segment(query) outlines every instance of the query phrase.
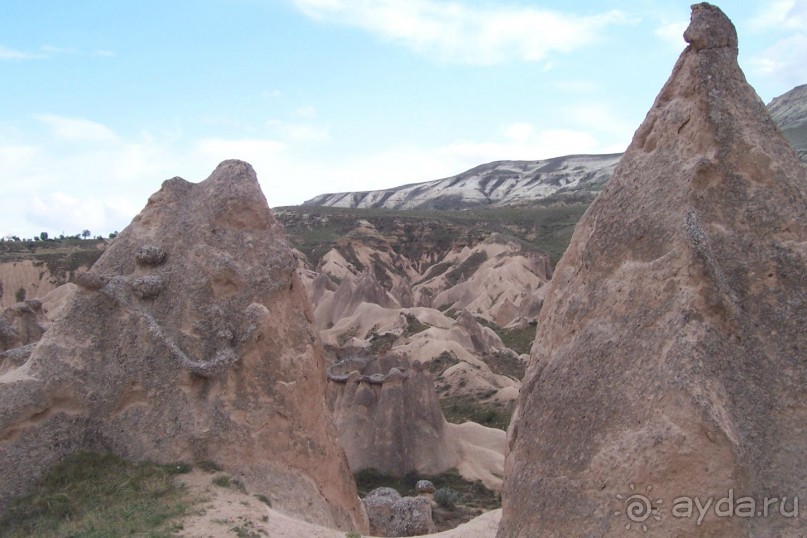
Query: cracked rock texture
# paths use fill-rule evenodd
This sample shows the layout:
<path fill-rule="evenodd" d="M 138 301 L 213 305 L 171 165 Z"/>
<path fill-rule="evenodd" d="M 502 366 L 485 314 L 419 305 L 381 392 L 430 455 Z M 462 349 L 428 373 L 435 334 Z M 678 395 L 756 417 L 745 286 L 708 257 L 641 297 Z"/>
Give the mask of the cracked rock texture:
<path fill-rule="evenodd" d="M 0 380 L 0 510 L 15 496 L 21 495 L 50 467 L 66 455 L 80 449 L 113 452 L 130 460 L 217 462 L 254 492 L 268 497 L 273 506 L 319 524 L 366 532 L 367 520 L 325 402 L 325 378 L 323 352 L 304 290 L 295 272 L 296 262 L 282 230 L 268 207 L 251 166 L 241 161 L 224 161 L 206 181 L 194 185 L 178 177 L 167 181 L 97 262 L 23 365 L 1 371 Z"/>
<path fill-rule="evenodd" d="M 807 496 L 807 179 L 798 157 L 779 132 L 737 64 L 737 36 L 730 21 L 716 6 L 695 4 L 685 49 L 610 181 L 582 219 L 550 282 L 516 413 L 508 433 L 500 538 L 546 536 L 625 536 L 630 531 L 656 536 L 796 536 L 807 527 L 807 509 L 793 517 L 793 496 Z M 732 493 L 734 502 L 744 498 L 743 517 L 718 517 L 713 507 L 697 526 L 698 515 L 672 514 L 675 499 L 686 497 L 716 502 Z M 647 496 L 653 511 L 638 512 L 627 498 L 635 493 Z M 757 517 L 765 498 L 778 500 L 767 517 Z M 751 498 L 756 504 L 753 517 L 748 517 Z"/>

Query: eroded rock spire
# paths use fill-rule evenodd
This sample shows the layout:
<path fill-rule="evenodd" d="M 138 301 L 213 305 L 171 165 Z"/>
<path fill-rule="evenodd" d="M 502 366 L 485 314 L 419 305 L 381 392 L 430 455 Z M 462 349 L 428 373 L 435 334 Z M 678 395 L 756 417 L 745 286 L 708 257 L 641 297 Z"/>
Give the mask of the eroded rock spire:
<path fill-rule="evenodd" d="M 716 6 L 697 4 L 685 36 L 689 42 L 610 181 L 581 220 L 549 286 L 516 414 L 509 430 L 500 538 L 546 536 L 625 536 L 626 528 L 656 536 L 780 536 L 805 530 L 807 510 L 794 514 L 794 496 L 807 497 L 807 397 L 807 184 L 804 169 L 737 65 L 737 40 L 733 24 Z M 694 505 L 711 503 L 702 519 Z"/>

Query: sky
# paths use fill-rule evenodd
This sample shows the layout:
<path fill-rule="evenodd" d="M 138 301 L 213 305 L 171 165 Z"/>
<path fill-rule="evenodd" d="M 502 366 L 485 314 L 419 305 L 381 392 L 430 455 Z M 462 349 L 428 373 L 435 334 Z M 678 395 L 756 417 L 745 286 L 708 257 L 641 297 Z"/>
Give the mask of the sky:
<path fill-rule="evenodd" d="M 319 194 L 385 188 L 446 177 L 494 160 L 532 160 L 577 153 L 608 153 L 624 151 L 685 46 L 682 36 L 690 17 L 690 0 L 529 1 L 525 0 L 144 0 L 133 2 L 103 0 L 0 0 L 0 236 L 73 235 L 89 229 L 94 236 L 124 229 L 164 180 L 176 176 L 200 182 L 224 159 L 239 158 L 253 164 L 270 207 L 296 205 Z M 741 67 L 764 103 L 807 81 L 807 0 L 725 1 L 719 4 L 739 30 Z"/>

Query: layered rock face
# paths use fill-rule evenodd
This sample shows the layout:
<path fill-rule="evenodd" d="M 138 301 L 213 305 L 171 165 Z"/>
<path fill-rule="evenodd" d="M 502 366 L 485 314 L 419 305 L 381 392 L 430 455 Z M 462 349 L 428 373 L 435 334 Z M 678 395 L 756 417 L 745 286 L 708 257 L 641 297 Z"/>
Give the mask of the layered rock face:
<path fill-rule="evenodd" d="M 179 178 L 168 180 L 89 272 L 77 279 L 80 287 L 24 364 L 0 375 L 0 508 L 30 485 L 63 456 L 80 449 L 110 451 L 129 459 L 163 462 L 212 460 L 221 464 L 255 493 L 266 495 L 275 507 L 327 526 L 366 531 L 366 518 L 324 400 L 325 378 L 323 352 L 303 287 L 295 271 L 296 261 L 263 196 L 251 166 L 239 161 L 225 161 L 204 181 L 196 185 Z"/>
<path fill-rule="evenodd" d="M 738 45 L 734 26 L 717 7 L 698 3 L 684 37 L 689 44 L 630 145 L 613 178 L 582 219 L 548 289 L 517 411 L 509 432 L 500 536 L 625 536 L 628 530 L 655 536 L 795 536 L 806 528 L 807 509 L 794 514 L 794 496 L 807 496 L 807 220 L 807 178 L 797 156 L 779 132 L 737 64 Z M 701 519 L 696 501 L 707 508 Z"/>

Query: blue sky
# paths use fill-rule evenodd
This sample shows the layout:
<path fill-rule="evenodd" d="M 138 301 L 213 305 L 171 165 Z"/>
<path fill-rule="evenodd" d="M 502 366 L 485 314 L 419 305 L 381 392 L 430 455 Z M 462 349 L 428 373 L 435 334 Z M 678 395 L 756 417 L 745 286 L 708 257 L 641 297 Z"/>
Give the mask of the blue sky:
<path fill-rule="evenodd" d="M 623 152 L 685 45 L 681 36 L 688 23 L 691 1 L 619 0 L 592 2 L 501 0 L 140 0 L 136 2 L 101 0 L 0 0 L 0 185 L 0 235 L 74 234 L 86 229 L 101 235 L 125 227 L 163 180 L 175 176 L 200 182 L 225 158 L 240 158 L 253 163 L 270 206 L 293 205 L 325 192 L 378 189 L 453 175 L 479 164 L 502 159 L 538 159 L 567 154 Z M 766 2 L 732 1 L 720 4 L 739 29 L 741 67 L 765 103 L 807 80 L 807 0 L 774 0 Z"/>

